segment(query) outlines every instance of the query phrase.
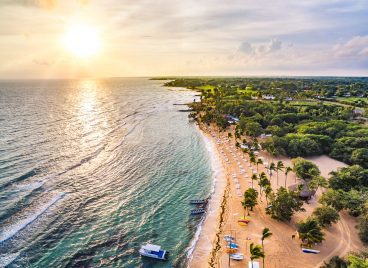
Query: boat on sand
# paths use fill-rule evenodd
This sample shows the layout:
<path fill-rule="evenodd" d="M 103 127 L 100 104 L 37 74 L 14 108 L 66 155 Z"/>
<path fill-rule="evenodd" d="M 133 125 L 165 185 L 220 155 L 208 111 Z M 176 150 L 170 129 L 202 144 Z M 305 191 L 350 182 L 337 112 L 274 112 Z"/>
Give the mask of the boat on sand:
<path fill-rule="evenodd" d="M 232 253 L 231 255 L 230 253 L 230 258 L 234 260 L 239 260 L 239 261 L 244 259 L 244 254 L 240 253 Z"/>

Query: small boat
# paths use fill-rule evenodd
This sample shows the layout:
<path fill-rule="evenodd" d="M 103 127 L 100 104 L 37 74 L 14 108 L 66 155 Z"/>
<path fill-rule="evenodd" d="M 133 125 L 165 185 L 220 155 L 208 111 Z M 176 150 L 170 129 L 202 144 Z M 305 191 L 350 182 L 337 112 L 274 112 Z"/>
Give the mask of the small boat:
<path fill-rule="evenodd" d="M 251 221 L 250 218 L 246 217 L 241 217 L 238 219 L 238 223 L 246 223 L 247 224 Z"/>
<path fill-rule="evenodd" d="M 197 209 L 191 210 L 191 215 L 197 215 L 205 213 L 205 209 L 203 208 L 199 208 Z"/>
<path fill-rule="evenodd" d="M 319 250 L 315 250 L 306 248 L 302 248 L 302 252 L 306 253 L 317 254 L 321 252 Z"/>
<path fill-rule="evenodd" d="M 236 253 L 237 249 L 233 248 L 229 249 L 231 248 L 227 248 L 226 251 L 226 253 Z"/>
<path fill-rule="evenodd" d="M 226 242 L 230 242 L 234 241 L 234 237 L 233 237 L 230 235 L 226 235 L 225 234 L 224 239 Z"/>
<path fill-rule="evenodd" d="M 234 249 L 238 249 L 238 245 L 235 243 L 229 243 L 227 246 L 227 248 Z"/>
<path fill-rule="evenodd" d="M 167 260 L 169 251 L 168 253 L 166 250 L 162 250 L 160 246 L 151 244 L 147 244 L 142 246 L 141 247 L 139 251 L 139 252 L 141 256 L 152 258 L 160 260 Z"/>
<path fill-rule="evenodd" d="M 190 204 L 203 204 L 207 203 L 207 199 L 197 199 L 193 200 L 190 200 Z"/>
<path fill-rule="evenodd" d="M 238 253 L 232 253 L 231 255 L 230 253 L 230 258 L 234 260 L 243 260 L 244 258 L 244 254 Z"/>

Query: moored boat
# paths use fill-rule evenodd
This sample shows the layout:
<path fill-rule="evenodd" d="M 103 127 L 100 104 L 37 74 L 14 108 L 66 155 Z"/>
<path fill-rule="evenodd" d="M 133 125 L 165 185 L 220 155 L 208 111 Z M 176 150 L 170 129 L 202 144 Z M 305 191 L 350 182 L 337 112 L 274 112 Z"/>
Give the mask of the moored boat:
<path fill-rule="evenodd" d="M 224 238 L 225 241 L 228 242 L 233 242 L 234 241 L 234 237 L 233 237 L 230 235 L 225 235 Z"/>
<path fill-rule="evenodd" d="M 191 215 L 199 215 L 205 213 L 205 209 L 203 208 L 199 208 L 197 209 L 191 210 Z"/>
<path fill-rule="evenodd" d="M 315 250 L 306 248 L 302 248 L 302 252 L 306 253 L 317 254 L 321 252 L 319 250 Z"/>
<path fill-rule="evenodd" d="M 151 244 L 147 244 L 142 246 L 141 247 L 139 251 L 139 252 L 141 256 L 152 258 L 160 260 L 167 260 L 169 251 L 168 253 L 166 250 L 162 250 L 160 246 Z"/>
<path fill-rule="evenodd" d="M 238 245 L 235 243 L 229 243 L 227 246 L 227 248 L 234 249 L 238 249 Z"/>
<path fill-rule="evenodd" d="M 190 200 L 190 204 L 194 204 L 198 205 L 199 204 L 203 204 L 207 203 L 207 199 L 193 199 L 195 200 Z"/>
<path fill-rule="evenodd" d="M 234 260 L 243 260 L 244 258 L 244 254 L 240 253 L 232 253 L 231 255 L 230 253 L 230 258 Z"/>

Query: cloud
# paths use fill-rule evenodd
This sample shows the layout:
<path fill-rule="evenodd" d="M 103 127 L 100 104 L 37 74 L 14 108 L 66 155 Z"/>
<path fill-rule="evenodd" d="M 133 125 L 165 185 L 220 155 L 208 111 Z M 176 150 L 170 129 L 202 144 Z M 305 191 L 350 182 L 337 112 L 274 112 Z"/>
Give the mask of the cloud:
<path fill-rule="evenodd" d="M 33 59 L 33 60 L 32 62 L 37 65 L 44 66 L 50 66 L 51 64 L 51 63 L 45 60 L 43 60 Z"/>
<path fill-rule="evenodd" d="M 282 41 L 278 39 L 271 39 L 269 42 L 265 43 L 256 44 L 252 44 L 248 42 L 242 42 L 239 47 L 238 52 L 240 52 L 246 55 L 253 56 L 261 56 L 273 53 L 280 50 L 282 47 Z"/>
<path fill-rule="evenodd" d="M 5 1 L 1 4 L 7 4 L 7 5 L 11 4 L 15 4 L 27 6 L 34 6 L 50 10 L 55 8 L 64 1 L 56 0 L 3 0 Z M 86 5 L 90 4 L 91 0 L 75 0 L 73 1 L 81 5 Z"/>
<path fill-rule="evenodd" d="M 242 42 L 238 50 L 238 51 L 243 53 L 246 54 L 252 54 L 254 53 L 254 49 L 253 49 L 251 44 L 248 42 Z"/>
<path fill-rule="evenodd" d="M 334 46 L 332 50 L 335 56 L 339 58 L 355 58 L 359 59 L 362 57 L 368 57 L 368 35 L 364 35 L 366 36 L 356 36 L 344 43 L 339 43 Z"/>

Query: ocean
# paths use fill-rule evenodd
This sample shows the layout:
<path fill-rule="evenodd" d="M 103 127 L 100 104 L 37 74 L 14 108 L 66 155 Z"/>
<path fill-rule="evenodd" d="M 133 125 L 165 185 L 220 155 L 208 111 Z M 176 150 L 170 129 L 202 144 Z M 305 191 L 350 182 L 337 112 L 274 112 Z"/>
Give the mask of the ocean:
<path fill-rule="evenodd" d="M 173 104 L 191 102 L 196 94 L 183 89 L 162 87 L 163 81 L 155 81 L 144 78 L 113 78 L 96 80 L 44 80 L 0 81 L 0 267 L 184 267 L 195 242 L 196 235 L 202 218 L 190 216 L 190 199 L 208 197 L 212 191 L 213 179 L 210 157 L 204 141 L 194 123 L 188 119 L 188 113 L 177 111 L 186 107 Z M 139 247 L 147 242 L 158 244 L 170 252 L 170 260 L 166 262 L 152 261 L 141 258 L 138 253 Z"/>

